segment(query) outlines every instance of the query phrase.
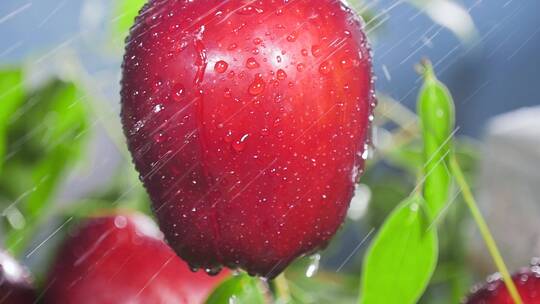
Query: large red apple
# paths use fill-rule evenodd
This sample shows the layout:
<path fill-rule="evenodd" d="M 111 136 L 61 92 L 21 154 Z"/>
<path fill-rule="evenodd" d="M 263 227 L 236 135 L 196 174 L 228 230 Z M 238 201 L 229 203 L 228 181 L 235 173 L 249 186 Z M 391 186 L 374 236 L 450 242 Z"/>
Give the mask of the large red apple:
<path fill-rule="evenodd" d="M 352 196 L 354 183 L 363 167 L 371 112 L 374 105 L 370 53 L 360 19 L 340 1 L 282 0 L 241 1 L 202 0 L 182 1 L 153 0 L 143 9 L 128 39 L 123 68 L 122 93 L 122 121 L 134 162 L 149 193 L 162 230 L 174 250 L 193 266 L 213 270 L 222 265 L 245 268 L 250 273 L 270 277 L 277 275 L 296 257 L 324 247 L 342 223 Z"/>
<path fill-rule="evenodd" d="M 155 224 L 148 218 L 140 214 L 109 216 L 89 219 L 70 235 L 61 248 L 52 267 L 45 285 L 44 303 L 57 304 L 80 304 L 93 303 L 97 304 L 138 303 L 194 304 L 203 303 L 207 296 L 228 273 L 223 271 L 219 276 L 212 277 L 203 272 L 193 273 L 185 263 L 163 242 L 161 233 Z"/>
<path fill-rule="evenodd" d="M 0 303 L 19 304 L 33 304 L 36 300 L 36 292 L 32 284 L 32 280 L 29 272 L 12 257 L 4 251 L 0 251 Z"/>

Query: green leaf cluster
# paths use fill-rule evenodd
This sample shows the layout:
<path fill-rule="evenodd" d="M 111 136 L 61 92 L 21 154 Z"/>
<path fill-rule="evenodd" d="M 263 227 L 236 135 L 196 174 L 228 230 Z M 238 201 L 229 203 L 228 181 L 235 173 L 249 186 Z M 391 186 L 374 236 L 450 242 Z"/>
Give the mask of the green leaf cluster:
<path fill-rule="evenodd" d="M 9 86 L 0 105 L 0 114 L 4 119 L 0 128 L 2 157 L 1 161 L 3 169 L 0 176 L 0 198 L 7 221 L 5 244 L 6 248 L 16 254 L 24 250 L 43 218 L 47 215 L 51 202 L 68 171 L 83 154 L 88 135 L 88 123 L 84 92 L 74 83 L 56 79 L 51 80 L 37 89 L 25 92 L 24 87 L 23 74 L 21 70 L 0 72 L 0 83 L 4 86 Z"/>
<path fill-rule="evenodd" d="M 430 63 L 425 62 L 422 67 L 424 82 L 418 98 L 418 112 L 422 134 L 422 152 L 420 158 L 417 151 L 404 148 L 392 154 L 391 159 L 397 163 L 403 164 L 406 169 L 418 170 L 418 183 L 412 194 L 395 208 L 393 212 L 387 217 L 372 243 L 364 260 L 359 304 L 413 304 L 418 302 L 428 286 L 437 266 L 439 253 L 438 230 L 438 221 L 448 203 L 452 177 L 447 167 L 453 146 L 453 134 L 455 114 L 453 100 L 447 88 L 436 78 Z"/>

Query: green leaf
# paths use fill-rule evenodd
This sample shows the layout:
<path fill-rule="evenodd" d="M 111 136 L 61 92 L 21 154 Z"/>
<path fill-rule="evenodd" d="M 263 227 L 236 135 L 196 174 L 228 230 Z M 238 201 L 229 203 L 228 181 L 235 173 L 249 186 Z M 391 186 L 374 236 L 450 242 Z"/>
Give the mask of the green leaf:
<path fill-rule="evenodd" d="M 266 303 L 260 282 L 257 278 L 251 277 L 246 274 L 239 274 L 228 279 L 218 286 L 206 301 L 206 304 L 240 303 L 261 304 Z"/>
<path fill-rule="evenodd" d="M 447 88 L 436 77 L 430 63 L 426 61 L 424 64 L 424 83 L 419 95 L 418 102 L 418 114 L 420 117 L 423 140 L 424 167 L 424 196 L 430 211 L 433 215 L 438 214 L 443 208 L 448 200 L 451 182 L 452 179 L 447 166 L 453 144 L 453 131 L 455 123 L 455 113 L 453 100 Z"/>
<path fill-rule="evenodd" d="M 133 24 L 136 17 L 141 9 L 148 0 L 118 0 L 116 8 L 118 19 L 117 18 L 116 35 L 121 39 L 127 36 L 129 30 Z"/>
<path fill-rule="evenodd" d="M 16 207 L 24 214 L 26 225 L 22 228 L 12 229 L 8 231 L 6 238 L 6 246 L 15 254 L 20 253 L 25 247 L 44 217 L 50 212 L 49 207 L 58 187 L 63 180 L 67 171 L 82 154 L 87 135 L 87 112 L 84 103 L 84 93 L 73 83 L 55 80 L 32 94 L 26 101 L 20 114 L 8 130 L 9 138 L 8 149 L 10 149 L 11 159 L 6 165 L 6 174 L 0 178 L 0 189 L 14 200 L 22 198 Z M 12 179 L 16 176 L 17 180 Z"/>
<path fill-rule="evenodd" d="M 436 266 L 438 253 L 436 230 L 430 228 L 430 222 L 423 210 L 424 201 L 418 196 L 413 196 L 403 202 L 393 211 L 384 224 L 373 241 L 364 260 L 360 304 L 412 304 L 417 303 L 427 286 Z"/>
<path fill-rule="evenodd" d="M 6 149 L 6 137 L 7 125 L 11 115 L 15 112 L 23 100 L 24 93 L 23 80 L 23 72 L 19 69 L 7 69 L 3 70 L 0 70 L 0 173 L 3 166 Z"/>

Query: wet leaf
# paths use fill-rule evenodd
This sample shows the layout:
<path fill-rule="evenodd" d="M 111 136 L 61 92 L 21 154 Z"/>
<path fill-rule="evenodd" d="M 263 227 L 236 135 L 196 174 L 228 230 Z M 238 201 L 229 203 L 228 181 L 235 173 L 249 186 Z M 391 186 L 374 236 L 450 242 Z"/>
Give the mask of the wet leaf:
<path fill-rule="evenodd" d="M 423 200 L 418 196 L 413 196 L 400 204 L 391 214 L 381 228 L 372 243 L 365 258 L 363 269 L 360 304 L 412 304 L 416 303 L 425 290 L 436 267 L 438 251 L 436 230 L 430 228 L 430 222 L 423 210 Z"/>
<path fill-rule="evenodd" d="M 55 80 L 32 94 L 25 102 L 22 109 L 13 124 L 9 126 L 8 135 L 8 148 L 10 157 L 5 169 L 6 174 L 0 178 L 0 189 L 13 200 L 17 202 L 17 206 L 25 217 L 26 225 L 21 229 L 13 229 L 8 232 L 6 239 L 6 246 L 16 254 L 23 250 L 39 223 L 47 214 L 51 200 L 54 196 L 67 171 L 81 155 L 86 138 L 88 125 L 84 103 L 84 94 L 75 84 Z"/>
<path fill-rule="evenodd" d="M 3 166 L 6 149 L 6 139 L 7 125 L 11 115 L 15 112 L 23 100 L 24 93 L 23 80 L 23 72 L 18 68 L 10 69 L 0 70 L 0 173 Z"/>
<path fill-rule="evenodd" d="M 453 146 L 453 131 L 455 123 L 455 113 L 453 100 L 447 88 L 436 77 L 430 63 L 426 61 L 423 67 L 424 83 L 419 95 L 418 102 L 418 114 L 420 117 L 422 134 L 424 146 L 423 148 L 424 160 L 424 196 L 430 211 L 434 215 L 439 213 L 448 201 L 450 187 L 452 178 L 447 165 L 451 150 Z"/>
<path fill-rule="evenodd" d="M 241 274 L 232 277 L 219 285 L 209 297 L 206 302 L 206 304 L 217 304 L 230 303 L 239 304 L 244 303 L 257 304 L 261 303 L 262 304 L 266 303 L 264 293 L 260 285 L 261 283 L 257 278 L 251 277 L 246 274 Z"/>

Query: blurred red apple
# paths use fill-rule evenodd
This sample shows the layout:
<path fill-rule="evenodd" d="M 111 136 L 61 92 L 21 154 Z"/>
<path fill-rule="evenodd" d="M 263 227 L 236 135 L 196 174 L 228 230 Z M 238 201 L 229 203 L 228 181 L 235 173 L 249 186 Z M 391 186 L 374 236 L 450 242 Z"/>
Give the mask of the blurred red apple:
<path fill-rule="evenodd" d="M 194 304 L 203 302 L 216 285 L 228 275 L 228 271 L 224 271 L 219 275 L 212 277 L 203 272 L 194 273 L 162 240 L 162 235 L 151 219 L 137 213 L 91 218 L 84 222 L 63 244 L 53 265 L 45 286 L 44 302 L 50 304 L 80 304 L 91 303 L 98 304 L 141 303 Z"/>
<path fill-rule="evenodd" d="M 477 287 L 464 303 L 467 304 L 514 304 L 514 303 L 500 275 L 494 275 L 490 277 L 485 285 Z M 534 262 L 530 267 L 521 270 L 513 275 L 512 279 L 523 301 L 523 304 L 540 304 L 540 267 L 538 263 Z"/>

